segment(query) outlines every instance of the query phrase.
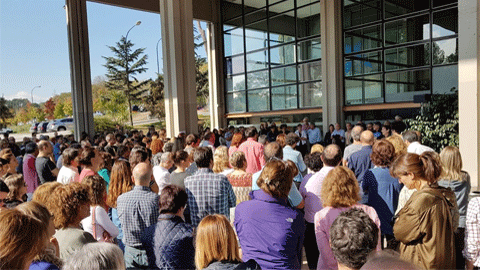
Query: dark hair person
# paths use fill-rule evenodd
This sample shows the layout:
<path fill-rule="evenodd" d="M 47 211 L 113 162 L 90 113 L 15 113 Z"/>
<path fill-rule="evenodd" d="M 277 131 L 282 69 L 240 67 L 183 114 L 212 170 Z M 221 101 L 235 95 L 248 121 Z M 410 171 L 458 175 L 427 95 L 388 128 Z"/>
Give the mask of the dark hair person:
<path fill-rule="evenodd" d="M 456 267 L 455 260 L 455 248 L 454 233 L 458 224 L 458 210 L 454 191 L 438 186 L 437 181 L 441 174 L 442 168 L 437 154 L 433 152 L 425 152 L 421 155 L 408 153 L 397 158 L 390 169 L 392 176 L 397 177 L 408 189 L 417 189 L 397 215 L 393 229 L 395 237 L 400 243 L 399 250 L 401 258 L 411 262 L 424 269 L 452 269 Z"/>
<path fill-rule="evenodd" d="M 173 162 L 176 168 L 170 175 L 170 183 L 178 186 L 182 188 L 185 188 L 184 179 L 189 176 L 191 175 L 186 171 L 188 167 L 189 167 L 191 163 L 190 161 L 189 154 L 185 151 L 183 149 L 172 154 L 172 156 Z"/>

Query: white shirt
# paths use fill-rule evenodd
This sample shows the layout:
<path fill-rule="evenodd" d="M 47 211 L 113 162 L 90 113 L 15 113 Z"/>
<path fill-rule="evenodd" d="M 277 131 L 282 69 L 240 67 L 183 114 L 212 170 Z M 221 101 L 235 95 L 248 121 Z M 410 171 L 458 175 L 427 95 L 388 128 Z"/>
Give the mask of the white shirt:
<path fill-rule="evenodd" d="M 296 134 L 301 138 L 303 138 L 308 139 L 306 130 L 302 130 L 301 133 L 300 133 L 297 128 L 296 132 L 295 130 L 295 134 Z M 303 145 L 307 143 L 307 141 L 305 140 L 300 139 L 300 140 L 297 144 L 297 146 Z"/>
<path fill-rule="evenodd" d="M 110 219 L 107 213 L 103 207 L 97 206 L 90 206 L 90 216 L 82 220 L 81 223 L 84 231 L 89 232 L 93 236 L 92 213 L 95 208 L 96 230 L 96 240 L 99 241 L 103 239 L 103 234 L 106 230 L 112 238 L 117 237 L 119 233 L 119 230 Z"/>
<path fill-rule="evenodd" d="M 435 152 L 433 149 L 427 146 L 423 145 L 418 142 L 412 142 L 407 148 L 407 152 L 410 153 L 415 153 L 419 155 L 420 155 L 424 152 L 429 151 Z"/>
<path fill-rule="evenodd" d="M 156 182 L 159 188 L 159 194 L 160 194 L 164 187 L 170 184 L 171 183 L 170 178 L 170 174 L 168 170 L 158 165 L 153 167 L 153 175 Z"/>
<path fill-rule="evenodd" d="M 62 166 L 60 170 L 59 171 L 57 178 L 57 182 L 64 184 L 68 184 L 74 182 L 78 182 L 79 180 L 79 175 L 78 170 L 76 167 L 66 166 Z"/>

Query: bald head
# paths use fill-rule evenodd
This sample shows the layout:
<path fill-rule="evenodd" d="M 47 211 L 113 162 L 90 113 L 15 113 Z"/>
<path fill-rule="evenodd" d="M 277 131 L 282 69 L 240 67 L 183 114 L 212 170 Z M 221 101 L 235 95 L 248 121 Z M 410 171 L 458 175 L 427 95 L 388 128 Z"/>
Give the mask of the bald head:
<path fill-rule="evenodd" d="M 140 186 L 149 186 L 152 176 L 152 168 L 150 164 L 145 162 L 141 162 L 136 165 L 132 173 L 135 183 L 135 185 Z"/>
<path fill-rule="evenodd" d="M 362 132 L 360 138 L 360 142 L 365 145 L 373 145 L 374 141 L 374 137 L 375 138 L 372 132 L 368 130 Z"/>
<path fill-rule="evenodd" d="M 363 127 L 359 125 L 358 125 L 354 127 L 351 132 L 351 137 L 352 137 L 354 141 L 359 142 L 360 142 L 360 136 L 363 130 Z"/>
<path fill-rule="evenodd" d="M 339 146 L 335 144 L 330 144 L 323 150 L 321 158 L 325 165 L 333 167 L 339 165 L 340 162 L 342 158 L 342 152 Z"/>

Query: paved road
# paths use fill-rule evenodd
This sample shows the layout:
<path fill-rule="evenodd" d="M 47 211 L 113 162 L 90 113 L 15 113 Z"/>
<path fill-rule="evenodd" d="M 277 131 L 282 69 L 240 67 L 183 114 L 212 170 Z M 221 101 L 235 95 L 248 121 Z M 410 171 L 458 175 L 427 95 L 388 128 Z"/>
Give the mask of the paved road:
<path fill-rule="evenodd" d="M 13 137 L 14 137 L 16 142 L 20 142 L 24 140 L 22 139 L 25 137 L 31 137 L 31 134 L 29 133 L 20 134 L 16 133 L 12 133 L 8 136 Z M 57 132 L 59 136 L 60 135 L 68 135 L 73 133 L 73 131 L 69 130 L 65 131 L 61 131 Z M 42 135 L 47 135 L 51 138 L 54 134 L 54 132 L 49 132 L 45 133 L 39 133 L 37 134 L 37 138 L 38 138 Z"/>

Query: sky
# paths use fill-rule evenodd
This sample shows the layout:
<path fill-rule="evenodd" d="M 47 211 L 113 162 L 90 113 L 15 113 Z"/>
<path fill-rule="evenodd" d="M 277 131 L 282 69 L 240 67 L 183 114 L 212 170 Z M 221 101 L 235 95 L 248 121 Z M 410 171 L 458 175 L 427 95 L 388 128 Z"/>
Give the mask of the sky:
<path fill-rule="evenodd" d="M 34 103 L 44 102 L 53 95 L 65 92 L 71 92 L 71 88 L 66 15 L 64 8 L 65 0 L 0 0 L 0 95 L 7 99 L 20 98 L 26 98 L 31 99 L 32 87 Z M 137 76 L 140 80 L 156 77 L 157 67 L 157 58 L 156 45 L 161 36 L 160 14 L 116 7 L 87 1 L 87 13 L 89 37 L 91 76 L 92 81 L 98 76 L 104 76 L 106 72 L 105 61 L 101 56 L 114 56 L 108 46 L 114 46 L 137 21 L 141 21 L 141 25 L 136 26 L 130 31 L 128 38 L 135 44 L 134 48 L 146 48 L 145 52 L 148 56 L 147 72 Z M 158 48 L 159 67 L 162 74 L 162 47 L 160 42 Z M 198 53 L 205 56 L 204 50 Z M 206 23 L 202 23 L 204 30 Z"/>

